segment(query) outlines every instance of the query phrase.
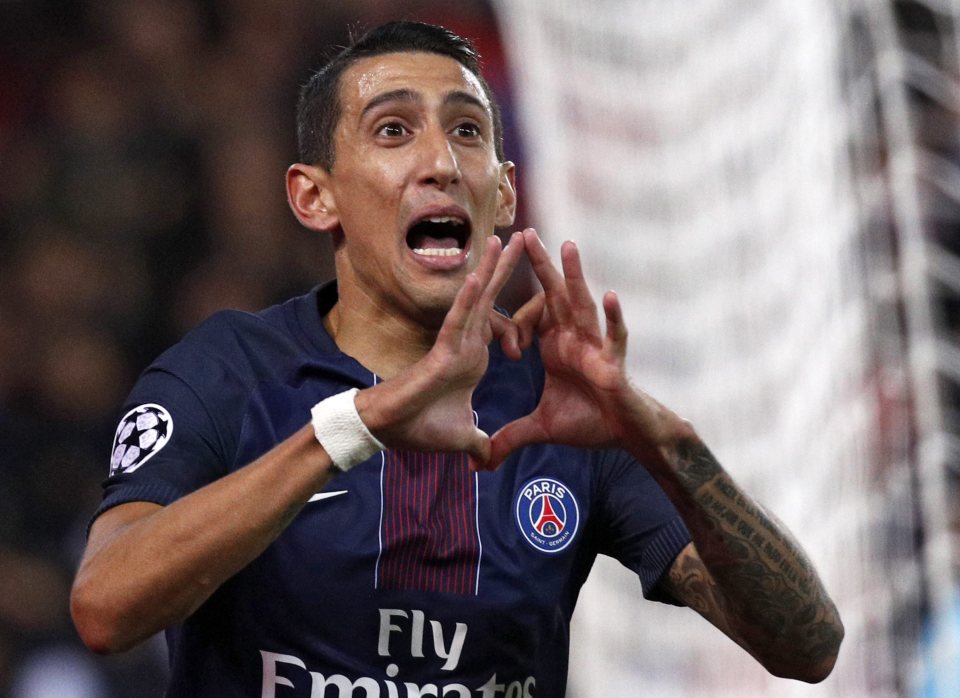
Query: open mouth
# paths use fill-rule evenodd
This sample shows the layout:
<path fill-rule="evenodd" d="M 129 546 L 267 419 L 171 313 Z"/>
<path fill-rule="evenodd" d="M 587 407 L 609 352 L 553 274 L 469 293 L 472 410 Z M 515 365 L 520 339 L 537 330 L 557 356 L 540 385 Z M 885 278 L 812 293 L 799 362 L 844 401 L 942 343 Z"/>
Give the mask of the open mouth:
<path fill-rule="evenodd" d="M 465 219 L 458 216 L 429 216 L 413 224 L 407 234 L 406 243 L 415 254 L 428 257 L 451 257 L 463 253 L 468 243 L 470 236 L 470 225 Z"/>

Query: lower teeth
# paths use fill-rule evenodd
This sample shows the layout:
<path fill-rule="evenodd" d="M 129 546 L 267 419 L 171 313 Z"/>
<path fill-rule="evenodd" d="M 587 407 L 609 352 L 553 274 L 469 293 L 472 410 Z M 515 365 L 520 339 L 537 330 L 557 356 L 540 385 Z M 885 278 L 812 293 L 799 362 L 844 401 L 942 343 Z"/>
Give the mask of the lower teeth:
<path fill-rule="evenodd" d="M 413 252 L 419 255 L 428 256 L 455 256 L 461 253 L 463 249 L 457 248 L 414 248 Z"/>

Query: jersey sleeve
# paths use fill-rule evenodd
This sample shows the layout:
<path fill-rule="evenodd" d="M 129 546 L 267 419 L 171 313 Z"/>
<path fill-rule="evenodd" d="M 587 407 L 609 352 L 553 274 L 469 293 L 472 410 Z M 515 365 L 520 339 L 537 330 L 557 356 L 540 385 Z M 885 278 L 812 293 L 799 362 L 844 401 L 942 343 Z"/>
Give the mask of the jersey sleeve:
<path fill-rule="evenodd" d="M 677 602 L 659 589 L 658 583 L 680 552 L 691 540 L 690 533 L 673 504 L 647 470 L 627 453 L 620 450 L 602 451 L 597 472 L 597 503 L 601 516 L 602 533 L 599 552 L 615 558 L 638 575 L 646 598 L 673 604 Z"/>
<path fill-rule="evenodd" d="M 91 521 L 110 508 L 132 501 L 144 501 L 167 505 L 227 474 L 231 468 L 235 446 L 235 432 L 246 397 L 246 388 L 226 365 L 198 352 L 176 349 L 163 356 L 141 376 L 129 395 L 116 431 L 111 451 L 109 476 L 104 483 L 104 497 Z"/>

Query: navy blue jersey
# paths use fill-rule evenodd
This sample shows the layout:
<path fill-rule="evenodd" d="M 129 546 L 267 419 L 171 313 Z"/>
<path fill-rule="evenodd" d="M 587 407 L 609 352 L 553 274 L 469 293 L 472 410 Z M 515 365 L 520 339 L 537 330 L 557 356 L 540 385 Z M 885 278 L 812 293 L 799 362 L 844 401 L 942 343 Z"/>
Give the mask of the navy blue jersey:
<path fill-rule="evenodd" d="M 407 698 L 412 696 L 518 698 L 563 696 L 566 682 L 570 620 L 579 591 L 598 553 L 613 556 L 638 574 L 645 595 L 656 597 L 657 582 L 690 537 L 673 506 L 647 472 L 623 452 L 537 444 L 514 452 L 495 473 L 470 473 L 465 454 L 388 450 L 331 479 L 259 557 L 220 587 L 188 620 L 167 631 L 172 673 L 168 696 L 233 696 Z M 127 501 L 148 501 L 166 505 L 247 464 L 304 426 L 314 403 L 350 388 L 371 386 L 378 378 L 339 350 L 322 325 L 322 317 L 336 301 L 336 286 L 331 284 L 257 314 L 219 312 L 160 357 L 141 377 L 131 394 L 114 443 L 110 474 L 99 513 Z M 514 363 L 492 345 L 488 370 L 472 398 L 479 426 L 488 433 L 533 410 L 543 387 L 543 368 L 535 347 Z"/>

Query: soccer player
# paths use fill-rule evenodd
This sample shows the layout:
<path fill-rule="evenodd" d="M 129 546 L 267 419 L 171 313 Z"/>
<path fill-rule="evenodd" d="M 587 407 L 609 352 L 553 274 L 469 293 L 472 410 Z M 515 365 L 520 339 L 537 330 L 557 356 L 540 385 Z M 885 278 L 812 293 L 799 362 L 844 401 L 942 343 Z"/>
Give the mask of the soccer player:
<path fill-rule="evenodd" d="M 437 26 L 395 22 L 369 32 L 313 76 L 302 92 L 298 115 L 301 162 L 287 172 L 288 203 L 303 226 L 333 238 L 337 280 L 261 313 L 219 312 L 155 361 L 134 386 L 113 445 L 111 471 L 72 593 L 72 613 L 83 640 L 96 652 L 119 652 L 166 628 L 171 661 L 169 696 L 562 697 L 566 683 L 569 623 L 578 594 L 597 554 L 612 555 L 638 574 L 645 597 L 693 607 L 776 675 L 819 682 L 834 665 L 843 630 L 836 610 L 806 557 L 787 531 L 737 486 L 686 422 L 632 384 L 624 369 L 627 333 L 615 293 L 602 296 L 603 330 L 573 242 L 564 243 L 558 271 L 532 228 L 513 235 L 504 249 L 492 230 L 512 223 L 515 205 L 514 166 L 502 156 L 498 110 L 469 43 Z M 493 301 L 523 253 L 545 289 L 509 319 L 497 312 Z"/>

